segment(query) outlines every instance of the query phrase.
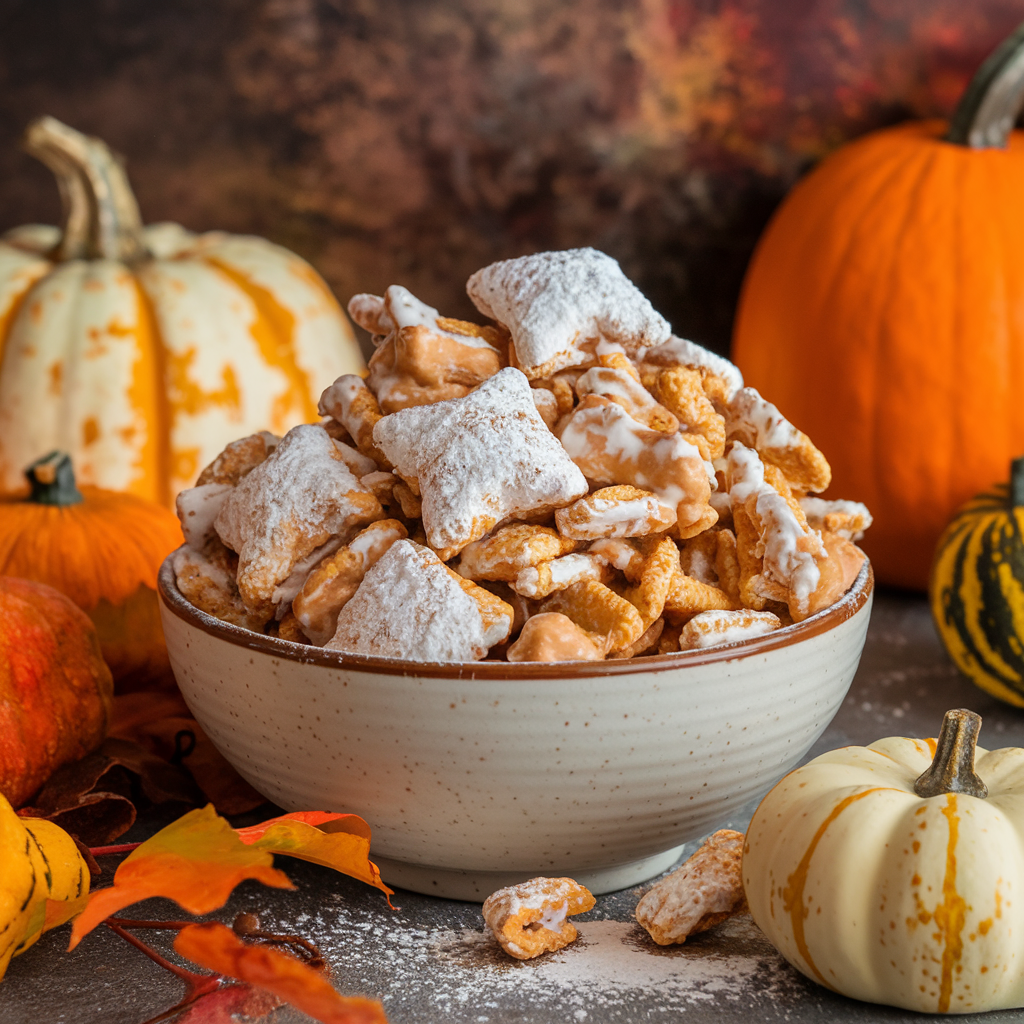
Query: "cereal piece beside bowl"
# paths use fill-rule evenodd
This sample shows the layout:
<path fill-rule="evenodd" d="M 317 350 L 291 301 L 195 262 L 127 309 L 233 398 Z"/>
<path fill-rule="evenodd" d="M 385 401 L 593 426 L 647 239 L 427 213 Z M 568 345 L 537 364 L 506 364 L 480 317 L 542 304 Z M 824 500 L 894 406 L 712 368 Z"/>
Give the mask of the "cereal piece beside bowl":
<path fill-rule="evenodd" d="M 481 900 L 496 889 L 539 875 L 572 877 L 597 894 L 637 884 L 671 867 L 683 843 L 703 835 L 797 764 L 836 713 L 852 681 L 866 635 L 874 581 L 868 564 L 841 601 L 799 623 L 738 644 L 623 661 L 428 664 L 348 655 L 253 632 L 204 614 L 181 596 L 169 558 L 158 578 L 161 612 L 171 663 L 183 694 L 205 732 L 246 780 L 286 810 L 317 809 L 360 813 L 373 827 L 373 855 L 386 881 L 397 886 L 451 898 Z"/>

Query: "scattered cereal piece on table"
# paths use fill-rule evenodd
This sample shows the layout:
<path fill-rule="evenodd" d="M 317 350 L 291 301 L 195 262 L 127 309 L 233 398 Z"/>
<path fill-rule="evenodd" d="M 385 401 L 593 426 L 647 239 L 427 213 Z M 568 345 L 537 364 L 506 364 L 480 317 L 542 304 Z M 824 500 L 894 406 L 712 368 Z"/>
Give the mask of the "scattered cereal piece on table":
<path fill-rule="evenodd" d="M 741 869 L 744 834 L 724 829 L 714 832 L 681 867 L 656 883 L 639 901 L 635 914 L 637 920 L 658 945 L 681 944 L 690 936 L 708 929 L 745 909 L 746 903 L 742 884 Z"/>
<path fill-rule="evenodd" d="M 544 953 L 564 948 L 577 938 L 577 930 L 567 918 L 590 910 L 597 902 L 589 890 L 568 877 L 552 878 L 539 877 L 496 891 L 484 901 L 482 911 L 485 922 L 505 952 L 519 960 L 531 959 Z"/>

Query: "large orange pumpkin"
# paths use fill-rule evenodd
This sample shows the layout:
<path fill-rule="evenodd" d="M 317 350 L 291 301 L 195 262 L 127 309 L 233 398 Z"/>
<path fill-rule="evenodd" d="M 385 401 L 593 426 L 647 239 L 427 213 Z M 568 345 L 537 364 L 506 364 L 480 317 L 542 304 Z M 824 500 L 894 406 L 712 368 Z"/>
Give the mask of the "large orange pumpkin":
<path fill-rule="evenodd" d="M 89 618 L 66 597 L 46 585 L 0 575 L 0 788 L 0 792 L 15 808 L 27 802 L 57 767 L 83 757 L 101 743 L 107 731 L 112 705 L 112 679 L 100 653 L 95 631 Z"/>
<path fill-rule="evenodd" d="M 735 327 L 733 355 L 749 383 L 763 392 L 826 453 L 833 469 L 832 493 L 866 502 L 875 519 L 863 543 L 882 582 L 924 589 L 936 542 L 955 508 L 1005 475 L 1006 464 L 1024 448 L 1024 133 L 1010 130 L 1024 91 L 1024 31 L 1019 30 L 988 59 L 963 98 L 950 127 L 940 122 L 912 123 L 869 134 L 833 154 L 795 188 L 777 212 L 756 249 L 744 284 Z"/>
<path fill-rule="evenodd" d="M 163 506 L 130 494 L 117 493 L 89 486 L 77 487 L 69 457 L 56 451 L 32 464 L 26 472 L 31 488 L 30 494 L 0 496 L 0 575 L 19 577 L 48 585 L 66 595 L 94 621 L 104 658 L 122 690 L 129 690 L 172 677 L 160 621 L 156 593 L 156 576 L 163 558 L 182 543 L 179 519 Z"/>
<path fill-rule="evenodd" d="M 0 242 L 0 491 L 19 487 L 22 468 L 43 452 L 57 448 L 71 453 L 82 482 L 167 503 L 232 439 L 266 428 L 280 434 L 296 423 L 316 420 L 318 394 L 340 374 L 364 371 L 364 363 L 348 321 L 320 276 L 301 258 L 260 238 L 212 232 L 197 236 L 172 223 L 143 228 L 123 167 L 100 140 L 86 137 L 49 117 L 30 125 L 25 146 L 56 173 L 65 207 L 63 229 L 36 225 L 13 229 Z"/>

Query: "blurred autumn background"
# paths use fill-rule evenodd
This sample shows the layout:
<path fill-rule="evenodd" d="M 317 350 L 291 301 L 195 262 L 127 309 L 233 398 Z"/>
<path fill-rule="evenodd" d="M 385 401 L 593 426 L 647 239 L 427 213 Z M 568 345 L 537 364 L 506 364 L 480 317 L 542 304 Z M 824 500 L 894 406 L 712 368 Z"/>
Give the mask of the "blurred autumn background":
<path fill-rule="evenodd" d="M 535 250 L 591 244 L 616 256 L 679 332 L 725 352 L 742 274 L 759 233 L 784 193 L 807 168 L 841 143 L 870 129 L 912 117 L 949 114 L 973 70 L 1023 16 L 1015 0 L 618 0 L 89 0 L 3 0 L 0 11 L 0 229 L 31 221 L 56 222 L 59 206 L 51 174 L 17 148 L 28 120 L 46 112 L 107 141 L 124 155 L 146 220 L 262 234 L 304 255 L 322 272 L 341 299 L 399 282 L 452 316 L 472 312 L 462 286 L 470 272 L 491 261 Z"/>

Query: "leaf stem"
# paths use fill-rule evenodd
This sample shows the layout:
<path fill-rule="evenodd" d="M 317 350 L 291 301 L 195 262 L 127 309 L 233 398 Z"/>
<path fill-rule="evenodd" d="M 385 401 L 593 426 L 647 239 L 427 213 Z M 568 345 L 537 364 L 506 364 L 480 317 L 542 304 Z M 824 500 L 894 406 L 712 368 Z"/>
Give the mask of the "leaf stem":
<path fill-rule="evenodd" d="M 104 846 L 94 848 L 90 848 L 90 853 L 95 857 L 99 856 L 112 855 L 124 853 L 130 853 L 139 847 L 142 843 L 128 843 L 116 845 Z"/>
<path fill-rule="evenodd" d="M 126 941 L 138 949 L 160 966 L 181 979 L 192 989 L 204 991 L 211 991 L 220 985 L 222 975 L 200 975 L 173 964 L 156 951 L 131 934 L 108 917 L 104 922 L 108 927 Z"/>

